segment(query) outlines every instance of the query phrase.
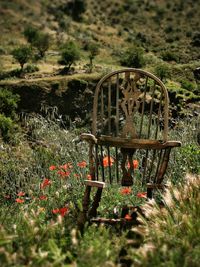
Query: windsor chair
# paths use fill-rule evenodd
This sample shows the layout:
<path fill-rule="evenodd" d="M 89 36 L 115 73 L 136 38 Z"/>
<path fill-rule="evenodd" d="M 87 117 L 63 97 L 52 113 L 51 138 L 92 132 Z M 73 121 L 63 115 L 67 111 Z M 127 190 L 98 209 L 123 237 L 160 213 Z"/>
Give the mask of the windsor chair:
<path fill-rule="evenodd" d="M 171 148 L 180 146 L 181 142 L 168 140 L 168 126 L 169 100 L 167 90 L 162 81 L 152 74 L 143 70 L 131 68 L 112 72 L 104 76 L 99 82 L 96 87 L 93 103 L 92 125 L 92 129 L 91 133 L 83 133 L 80 138 L 89 143 L 89 167 L 91 180 L 85 180 L 85 191 L 82 204 L 83 208 L 78 219 L 78 224 L 80 228 L 84 225 L 87 220 L 99 220 L 94 218 L 97 216 L 97 209 L 100 203 L 103 189 L 107 184 L 118 183 L 122 186 L 130 187 L 134 185 L 135 180 L 134 159 L 138 159 L 139 165 L 139 180 L 146 188 L 147 194 L 147 198 L 152 198 L 156 190 L 161 190 L 165 187 L 164 178 L 169 160 Z M 91 192 L 95 188 L 96 193 L 93 197 L 93 201 L 90 202 Z M 107 163 L 103 162 L 106 158 Z"/>

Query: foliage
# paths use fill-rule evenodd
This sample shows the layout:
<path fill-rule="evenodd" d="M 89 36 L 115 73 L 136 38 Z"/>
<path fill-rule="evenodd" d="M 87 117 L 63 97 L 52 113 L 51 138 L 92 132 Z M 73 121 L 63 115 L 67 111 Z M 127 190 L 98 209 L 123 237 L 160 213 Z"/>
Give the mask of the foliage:
<path fill-rule="evenodd" d="M 89 67 L 89 71 L 91 74 L 93 67 L 93 62 L 94 58 L 98 55 L 99 51 L 99 46 L 97 44 L 93 43 L 89 43 L 87 49 L 89 53 L 89 61 L 90 59 Z"/>
<path fill-rule="evenodd" d="M 86 10 L 86 1 L 82 0 L 72 0 L 67 4 L 67 8 L 66 8 L 68 12 L 72 17 L 73 19 L 77 21 L 81 21 L 82 17 L 82 15 Z"/>
<path fill-rule="evenodd" d="M 14 150 L 7 144 L 3 143 L 3 147 L 0 151 L 0 201 L 1 205 L 0 212 L 0 244 L 2 248 L 0 252 L 0 258 L 2 266 L 22 265 L 33 266 L 63 266 L 67 265 L 88 266 L 114 266 L 122 264 L 121 257 L 131 260 L 138 266 L 145 266 L 150 262 L 152 266 L 161 266 L 166 263 L 175 266 L 179 260 L 182 265 L 184 259 L 193 262 L 195 267 L 196 259 L 198 254 L 199 234 L 198 216 L 199 196 L 196 184 L 192 185 L 187 177 L 183 179 L 185 174 L 188 170 L 196 172 L 199 160 L 198 148 L 194 139 L 194 133 L 195 119 L 190 129 L 180 122 L 175 130 L 169 133 L 182 141 L 183 147 L 174 151 L 175 155 L 172 155 L 168 176 L 177 184 L 180 180 L 183 185 L 175 189 L 171 189 L 176 199 L 171 201 L 169 194 L 164 199 L 166 209 L 160 209 L 155 203 L 156 214 L 152 213 L 140 228 L 134 229 L 141 235 L 141 228 L 145 236 L 136 241 L 137 234 L 131 241 L 130 233 L 123 232 L 116 228 L 90 226 L 86 228 L 83 236 L 80 235 L 76 228 L 77 217 L 82 207 L 81 203 L 84 189 L 84 180 L 88 178 L 87 146 L 76 138 L 79 133 L 77 129 L 69 131 L 60 127 L 54 115 L 46 118 L 40 116 L 26 115 L 23 121 L 25 135 L 19 136 L 20 141 Z M 146 203 L 145 198 L 140 199 L 137 195 L 138 190 L 146 190 L 143 188 L 139 188 L 136 183 L 134 187 L 122 189 L 115 185 L 104 189 L 102 201 L 97 213 L 109 218 L 116 216 L 116 206 L 120 209 L 124 204 L 139 205 Z M 137 182 L 139 175 L 139 169 L 135 170 L 135 181 Z M 145 208 L 147 212 L 153 212 L 154 207 Z M 129 250 L 132 243 L 134 248 Z M 150 248 L 148 241 L 152 244 Z"/>
<path fill-rule="evenodd" d="M 12 51 L 12 54 L 15 60 L 18 61 L 21 67 L 21 71 L 23 70 L 24 64 L 28 62 L 32 55 L 32 51 L 30 47 L 28 46 L 22 46 L 18 48 L 17 48 Z"/>
<path fill-rule="evenodd" d="M 155 74 L 163 81 L 168 78 L 170 78 L 171 72 L 169 67 L 167 66 L 169 65 L 163 64 L 157 64 L 155 68 Z"/>
<path fill-rule="evenodd" d="M 62 46 L 61 53 L 61 59 L 59 60 L 59 64 L 64 65 L 66 66 L 65 72 L 69 72 L 71 65 L 75 63 L 80 57 L 80 52 L 78 46 L 72 41 L 70 41 L 66 43 Z"/>
<path fill-rule="evenodd" d="M 144 63 L 143 51 L 142 49 L 138 47 L 133 46 L 131 47 L 130 47 L 121 54 L 120 60 L 120 64 L 125 66 L 130 67 L 139 68 L 144 66 L 145 62 Z"/>
<path fill-rule="evenodd" d="M 17 104 L 19 100 L 19 96 L 15 94 L 14 95 L 11 91 L 4 89 L 1 88 L 0 91 L 0 134 L 5 142 L 10 141 L 18 128 L 19 127 L 15 124 L 14 120 L 16 117 L 16 113 Z"/>
<path fill-rule="evenodd" d="M 185 183 L 176 187 L 169 187 L 163 198 L 164 206 L 162 209 L 155 203 L 153 201 L 146 204 L 143 209 L 147 219 L 141 218 L 141 220 L 144 224 L 133 231 L 135 231 L 144 237 L 144 243 L 137 251 L 131 250 L 129 255 L 132 257 L 133 262 L 138 266 L 198 266 L 199 262 L 198 262 L 200 250 L 200 223 L 199 219 L 200 213 L 199 207 L 200 203 L 200 196 L 199 191 L 200 181 L 199 176 L 187 175 L 185 178 Z"/>
<path fill-rule="evenodd" d="M 32 45 L 38 50 L 39 54 L 39 58 L 43 58 L 44 57 L 46 52 L 49 48 L 50 44 L 50 35 L 48 33 L 38 32 L 38 34 L 37 34 L 35 39 L 33 41 Z"/>
<path fill-rule="evenodd" d="M 37 38 L 38 33 L 38 29 L 30 25 L 29 25 L 27 26 L 26 26 L 23 33 L 28 42 L 32 45 Z"/>

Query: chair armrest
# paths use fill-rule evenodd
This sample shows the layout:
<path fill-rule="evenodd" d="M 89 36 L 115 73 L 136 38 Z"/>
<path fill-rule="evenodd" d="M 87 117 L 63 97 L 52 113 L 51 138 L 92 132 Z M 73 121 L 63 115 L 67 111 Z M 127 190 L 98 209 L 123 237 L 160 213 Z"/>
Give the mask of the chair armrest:
<path fill-rule="evenodd" d="M 80 135 L 81 140 L 86 141 L 90 143 L 96 144 L 97 142 L 97 141 L 96 137 L 92 134 L 86 133 L 84 133 Z"/>
<path fill-rule="evenodd" d="M 97 139 L 97 144 L 102 145 L 107 145 L 115 147 L 127 148 L 140 149 L 163 149 L 169 147 L 177 147 L 181 146 L 181 142 L 177 141 L 164 141 L 160 140 L 140 139 L 132 139 L 116 137 L 108 136 L 102 136 Z"/>
<path fill-rule="evenodd" d="M 84 181 L 87 186 L 95 187 L 100 188 L 104 188 L 106 186 L 105 182 L 94 181 L 90 180 L 86 180 Z"/>

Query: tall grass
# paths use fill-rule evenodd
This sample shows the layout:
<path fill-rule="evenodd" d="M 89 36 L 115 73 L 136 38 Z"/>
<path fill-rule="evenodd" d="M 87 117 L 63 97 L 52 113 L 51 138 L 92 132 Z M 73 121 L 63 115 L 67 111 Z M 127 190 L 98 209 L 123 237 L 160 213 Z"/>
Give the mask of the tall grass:
<path fill-rule="evenodd" d="M 146 209 L 148 218 L 141 227 L 132 231 L 134 236 L 130 237 L 130 233 L 120 232 L 118 228 L 89 226 L 82 238 L 76 228 L 76 222 L 81 206 L 81 202 L 84 189 L 84 181 L 89 173 L 87 164 L 84 168 L 78 163 L 87 162 L 87 146 L 79 141 L 78 134 L 86 129 L 77 130 L 76 128 L 69 130 L 60 127 L 60 122 L 37 116 L 27 116 L 23 123 L 24 132 L 19 135 L 15 146 L 1 142 L 0 157 L 0 200 L 1 204 L 0 211 L 0 258 L 1 266 L 130 266 L 131 262 L 136 266 L 188 266 L 189 262 L 196 266 L 199 250 L 198 242 L 199 226 L 197 219 L 199 215 L 199 180 L 191 175 L 185 177 L 185 172 L 199 173 L 200 152 L 196 139 L 198 128 L 196 120 L 189 122 L 180 122 L 174 130 L 170 132 L 171 139 L 182 140 L 182 148 L 174 150 L 171 158 L 170 167 L 166 177 L 173 182 L 173 186 L 167 191 L 167 195 L 163 200 L 165 207 L 161 209 L 157 204 L 147 204 Z M 143 204 L 136 197 L 136 188 L 132 188 L 132 195 L 122 196 L 119 189 L 115 186 L 104 189 L 102 201 L 99 211 L 103 216 L 112 217 L 114 208 L 130 201 L 131 204 Z M 141 236 L 141 228 L 143 233 L 138 242 L 134 241 L 137 236 Z M 131 243 L 135 244 L 133 249 L 129 248 Z M 173 189 L 175 183 L 178 189 Z"/>

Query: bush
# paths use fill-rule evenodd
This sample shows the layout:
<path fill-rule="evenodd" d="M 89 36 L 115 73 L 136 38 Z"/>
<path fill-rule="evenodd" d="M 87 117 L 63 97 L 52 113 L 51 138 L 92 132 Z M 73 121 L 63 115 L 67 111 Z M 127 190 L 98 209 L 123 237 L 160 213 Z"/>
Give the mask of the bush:
<path fill-rule="evenodd" d="M 18 103 L 20 99 L 19 95 L 14 94 L 10 91 L 6 89 L 0 88 L 0 113 L 6 116 L 7 117 L 15 118 L 16 114 L 15 112 L 17 108 L 17 103 Z"/>
<path fill-rule="evenodd" d="M 50 35 L 48 33 L 38 32 L 38 34 L 37 34 L 35 39 L 33 41 L 32 45 L 38 50 L 39 54 L 39 58 L 43 58 L 45 56 L 45 52 L 48 50 L 50 43 Z"/>
<path fill-rule="evenodd" d="M 170 78 L 171 72 L 169 67 L 165 64 L 160 64 L 156 66 L 155 69 L 155 73 L 162 81 L 167 78 Z"/>
<path fill-rule="evenodd" d="M 145 64 L 144 60 L 143 51 L 142 49 L 138 47 L 133 46 L 129 48 L 122 53 L 120 59 L 120 64 L 128 67 L 132 67 L 139 68 L 144 66 Z"/>
<path fill-rule="evenodd" d="M 18 48 L 17 48 L 12 51 L 12 54 L 15 60 L 19 63 L 21 67 L 21 71 L 23 71 L 24 64 L 26 64 L 28 62 L 32 55 L 32 51 L 30 47 L 28 46 L 22 46 Z"/>
<path fill-rule="evenodd" d="M 80 51 L 76 44 L 72 41 L 69 42 L 63 45 L 61 53 L 61 58 L 58 62 L 59 64 L 67 66 L 64 69 L 64 73 L 68 73 L 72 64 L 80 58 Z"/>
<path fill-rule="evenodd" d="M 6 142 L 10 141 L 14 133 L 17 128 L 17 126 L 10 117 L 6 117 L 5 115 L 1 114 L 0 115 L 0 135 L 3 139 Z"/>
<path fill-rule="evenodd" d="M 171 51 L 164 51 L 161 55 L 162 59 L 165 61 L 173 61 L 178 62 L 179 60 L 179 58 L 177 54 Z"/>

